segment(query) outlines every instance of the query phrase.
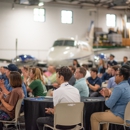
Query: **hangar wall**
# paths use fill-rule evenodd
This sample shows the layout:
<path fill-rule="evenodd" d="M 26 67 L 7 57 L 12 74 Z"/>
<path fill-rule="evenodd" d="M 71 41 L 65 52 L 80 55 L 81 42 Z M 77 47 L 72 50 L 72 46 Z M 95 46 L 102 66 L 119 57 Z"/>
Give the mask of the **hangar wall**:
<path fill-rule="evenodd" d="M 31 6 L 27 7 L 20 5 L 15 5 L 15 9 L 12 9 L 12 3 L 10 3 L 0 2 L 0 59 L 2 58 L 7 59 L 11 59 L 15 57 L 16 55 L 15 46 L 15 42 L 17 38 L 18 40 L 18 50 L 17 54 L 30 54 L 41 60 L 45 60 L 47 56 L 47 52 L 48 50 L 52 45 L 54 40 L 59 39 L 57 38 L 75 37 L 77 34 L 79 39 L 81 38 L 81 39 L 85 37 L 88 28 L 92 19 L 93 20 L 95 21 L 95 26 L 98 27 L 102 27 L 103 31 L 107 32 L 108 31 L 108 27 L 106 25 L 106 14 L 109 13 L 116 14 L 117 18 L 117 26 L 118 26 L 120 30 L 122 25 L 121 21 L 120 14 L 125 12 L 113 10 L 104 9 L 98 8 L 96 13 L 92 12 L 91 16 L 89 11 L 87 8 L 79 9 L 81 8 L 68 7 L 48 6 L 44 6 L 44 7 L 46 11 L 46 21 L 43 23 L 38 22 L 34 22 L 33 17 L 33 10 L 36 6 Z M 73 12 L 73 24 L 67 25 L 69 24 L 62 24 L 60 20 L 61 19 L 61 15 L 60 14 L 62 9 L 68 10 L 72 10 Z"/>

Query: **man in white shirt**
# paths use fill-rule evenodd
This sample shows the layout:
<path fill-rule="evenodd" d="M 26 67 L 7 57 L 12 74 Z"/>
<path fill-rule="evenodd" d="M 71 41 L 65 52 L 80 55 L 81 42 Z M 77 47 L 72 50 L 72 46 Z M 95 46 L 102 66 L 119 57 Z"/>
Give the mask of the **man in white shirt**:
<path fill-rule="evenodd" d="M 57 81 L 59 85 L 60 83 L 60 87 L 53 92 L 53 101 L 54 107 L 59 103 L 63 103 L 76 102 L 80 102 L 80 95 L 78 89 L 70 85 L 69 85 L 68 81 L 69 81 L 72 75 L 72 74 L 69 68 L 67 67 L 61 67 L 57 73 Z M 54 120 L 53 116 L 54 112 L 54 108 L 46 108 L 46 113 L 48 114 L 52 114 L 52 116 L 46 117 L 41 117 L 37 119 L 37 123 L 39 130 L 43 130 L 44 123 L 45 124 L 47 124 L 53 126 Z M 68 128 L 67 126 L 66 130 Z"/>

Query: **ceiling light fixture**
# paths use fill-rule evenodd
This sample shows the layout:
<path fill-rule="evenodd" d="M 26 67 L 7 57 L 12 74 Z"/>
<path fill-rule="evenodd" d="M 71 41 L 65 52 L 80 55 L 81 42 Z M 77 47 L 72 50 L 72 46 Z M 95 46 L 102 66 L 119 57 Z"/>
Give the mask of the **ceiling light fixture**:
<path fill-rule="evenodd" d="M 43 2 L 39 2 L 38 6 L 43 6 L 45 4 Z"/>

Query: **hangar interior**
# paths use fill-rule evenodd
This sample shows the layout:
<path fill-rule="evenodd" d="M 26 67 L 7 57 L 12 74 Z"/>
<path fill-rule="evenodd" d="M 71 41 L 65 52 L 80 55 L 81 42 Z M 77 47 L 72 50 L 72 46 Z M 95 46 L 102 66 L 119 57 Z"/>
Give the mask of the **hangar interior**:
<path fill-rule="evenodd" d="M 94 26 L 102 29 L 102 31 L 107 33 L 109 28 L 111 28 L 111 25 L 107 26 L 106 14 L 113 14 L 116 18 L 115 23 L 115 27 L 112 28 L 116 29 L 123 30 L 123 25 L 122 18 L 125 15 L 129 15 L 129 1 L 123 2 L 123 5 L 121 0 L 107 1 L 109 0 L 40 0 L 42 1 L 34 0 L 6 0 L 0 0 L 0 52 L 1 58 L 6 59 L 13 59 L 16 55 L 16 41 L 17 43 L 17 54 L 30 54 L 41 60 L 46 60 L 48 50 L 53 44 L 56 39 L 63 38 L 78 37 L 79 39 L 83 39 L 86 37 L 91 21 L 94 21 Z M 61 11 L 69 11 L 72 13 L 71 20 L 72 24 L 62 23 L 61 18 L 62 20 Z M 44 16 L 43 21 L 36 21 L 35 16 L 40 14 L 34 14 L 34 9 L 43 9 Z M 41 6 L 38 6 L 39 2 L 41 2 L 45 5 Z M 129 22 L 128 25 L 129 27 Z"/>

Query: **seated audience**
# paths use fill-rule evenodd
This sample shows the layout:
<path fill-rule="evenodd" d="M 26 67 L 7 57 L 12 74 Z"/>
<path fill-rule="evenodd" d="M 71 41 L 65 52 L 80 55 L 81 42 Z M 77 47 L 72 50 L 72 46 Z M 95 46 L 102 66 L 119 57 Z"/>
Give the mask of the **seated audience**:
<path fill-rule="evenodd" d="M 68 81 L 69 81 L 72 75 L 72 74 L 69 68 L 67 67 L 61 67 L 57 73 L 57 81 L 59 85 L 60 83 L 60 87 L 53 92 L 53 101 L 54 107 L 59 103 L 63 103 L 76 102 L 80 102 L 80 97 L 78 89 L 77 89 L 74 87 L 70 85 L 69 85 Z M 37 123 L 39 130 L 43 130 L 44 123 L 45 124 L 47 124 L 53 126 L 54 124 L 54 120 L 53 116 L 54 112 L 54 108 L 47 108 L 45 109 L 47 114 L 50 114 L 50 116 L 46 117 L 40 117 L 37 119 Z M 67 129 L 69 129 L 70 127 L 67 128 L 67 125 L 66 128 Z M 61 129 L 63 128 L 58 128 Z"/>
<path fill-rule="evenodd" d="M 105 72 L 106 67 L 105 69 L 105 63 L 103 59 L 101 59 L 99 60 L 98 69 L 98 76 L 100 79 Z"/>
<path fill-rule="evenodd" d="M 80 65 L 77 60 L 78 59 L 74 59 L 73 61 L 73 65 L 75 68 L 80 67 Z"/>
<path fill-rule="evenodd" d="M 22 74 L 21 73 L 23 81 L 25 84 L 26 85 L 27 80 L 29 76 L 29 67 L 24 66 L 21 68 Z"/>
<path fill-rule="evenodd" d="M 107 88 L 112 89 L 117 85 L 115 81 L 115 77 L 116 71 L 118 71 L 120 67 L 116 65 L 111 67 L 112 73 L 113 78 L 112 76 L 108 81 Z"/>
<path fill-rule="evenodd" d="M 128 62 L 128 57 L 126 56 L 123 57 L 123 62 L 121 63 L 122 67 L 124 65 L 130 65 L 129 60 Z"/>
<path fill-rule="evenodd" d="M 109 60 L 107 64 L 107 67 L 110 67 L 118 64 L 117 63 L 114 59 L 116 57 L 112 54 L 110 54 Z"/>
<path fill-rule="evenodd" d="M 0 120 L 11 120 L 15 118 L 15 108 L 18 101 L 18 100 L 23 98 L 24 96 L 22 88 L 22 82 L 21 75 L 17 72 L 10 72 L 9 78 L 10 82 L 10 84 L 13 88 L 13 90 L 8 94 L 9 95 L 5 97 L 4 94 L 4 93 L 2 90 L 0 93 L 0 99 L 1 103 L 0 108 Z M 3 130 L 3 125 L 4 124 L 0 123 L 0 130 Z"/>
<path fill-rule="evenodd" d="M 86 73 L 86 69 L 82 67 L 78 67 L 80 68 L 77 68 L 74 75 L 76 79 L 76 81 L 74 85 L 74 87 L 76 87 L 79 91 L 81 97 L 88 97 L 89 95 L 89 91 L 88 86 L 87 86 L 85 77 Z"/>
<path fill-rule="evenodd" d="M 41 72 L 39 68 L 31 68 L 30 77 L 30 78 L 32 81 L 27 88 L 27 89 L 29 92 L 33 92 L 31 93 L 35 96 L 33 97 L 42 96 L 46 96 L 47 92 L 46 88 L 44 84 L 43 78 L 41 74 Z"/>
<path fill-rule="evenodd" d="M 98 72 L 97 68 L 91 68 L 91 73 L 90 71 L 91 77 L 87 78 L 87 82 L 89 89 L 90 97 L 96 97 L 100 96 L 100 93 L 99 95 L 98 90 L 101 86 L 101 80 L 98 76 Z"/>
<path fill-rule="evenodd" d="M 73 75 L 72 76 L 69 81 L 69 84 L 73 86 L 75 84 L 76 80 L 75 76 L 74 75 L 76 68 L 73 66 L 69 66 L 69 68 L 71 71 Z"/>
<path fill-rule="evenodd" d="M 91 76 L 89 71 L 88 68 L 87 64 L 83 64 L 82 67 L 84 67 L 86 69 L 86 73 L 85 77 L 86 79 Z"/>
<path fill-rule="evenodd" d="M 51 85 L 52 84 L 53 86 L 53 83 L 56 83 L 56 70 L 55 66 L 49 66 L 48 68 L 48 72 L 52 74 L 50 75 L 43 74 L 47 77 L 48 83 L 46 84 Z"/>
<path fill-rule="evenodd" d="M 41 72 L 41 76 L 43 77 L 44 83 L 45 84 L 47 84 L 48 80 L 44 74 L 43 69 L 39 67 L 39 68 Z"/>
<path fill-rule="evenodd" d="M 9 81 L 9 77 L 11 72 L 16 71 L 18 72 L 18 67 L 17 69 L 16 65 L 12 64 L 10 64 L 6 67 L 3 68 L 5 68 L 6 78 L 5 80 L 0 80 L 0 87 L 1 87 L 3 92 L 5 95 L 5 96 L 9 94 L 13 89 L 13 88 L 10 83 Z M 22 89 L 24 94 L 24 98 L 28 97 L 27 96 L 27 91 L 24 83 L 22 83 Z M 23 112 L 24 106 L 24 102 L 22 102 L 21 111 L 22 112 Z"/>
<path fill-rule="evenodd" d="M 102 122 L 112 122 L 122 124 L 124 123 L 124 114 L 127 103 L 130 101 L 130 87 L 127 80 L 128 80 L 129 76 L 129 70 L 125 68 L 121 68 L 118 72 L 117 70 L 116 73 L 115 81 L 117 84 L 116 88 L 115 86 L 114 88 L 112 94 L 108 88 L 104 88 L 100 91 L 101 95 L 105 97 L 106 101 L 105 100 L 105 104 L 109 109 L 110 107 L 110 110 L 103 112 L 99 112 L 92 114 L 91 119 L 91 126 L 92 130 L 98 130 L 99 128 L 99 123 Z M 104 130 L 106 128 L 105 126 Z"/>
<path fill-rule="evenodd" d="M 130 65 L 126 64 L 121 67 L 124 68 L 125 68 L 129 70 L 130 73 Z M 130 78 L 129 76 L 128 80 L 129 86 L 130 84 Z"/>
<path fill-rule="evenodd" d="M 6 78 L 6 76 L 5 71 L 6 71 L 4 67 L 2 67 L 4 66 L 0 67 L 0 73 L 1 71 L 0 79 L 1 79 L 5 80 Z"/>
<path fill-rule="evenodd" d="M 112 70 L 110 66 L 106 71 L 101 78 L 102 82 L 104 82 L 108 83 L 108 81 L 112 76 Z"/>
<path fill-rule="evenodd" d="M 13 88 L 12 87 L 9 82 L 9 78 L 10 72 L 15 71 L 19 72 L 18 71 L 18 70 L 17 66 L 13 64 L 10 64 L 6 67 L 4 67 L 5 69 L 6 78 L 4 82 L 4 80 L 0 80 L 0 87 L 1 85 L 3 92 L 4 90 L 4 93 L 8 95 L 10 92 L 10 90 L 11 92 Z M 24 84 L 25 83 L 22 83 L 22 87 L 25 97 L 27 97 L 27 93 L 26 88 Z M 6 81 L 6 82 L 5 83 L 5 81 Z"/>

